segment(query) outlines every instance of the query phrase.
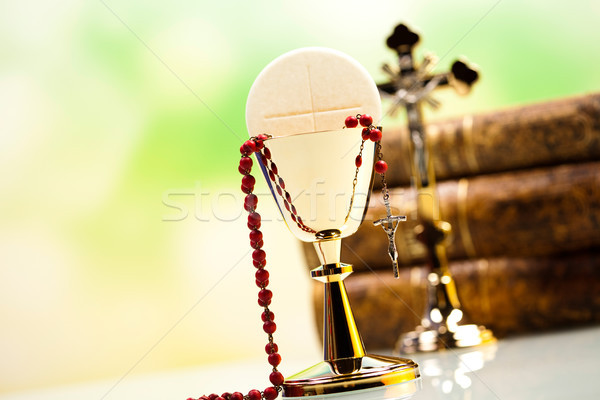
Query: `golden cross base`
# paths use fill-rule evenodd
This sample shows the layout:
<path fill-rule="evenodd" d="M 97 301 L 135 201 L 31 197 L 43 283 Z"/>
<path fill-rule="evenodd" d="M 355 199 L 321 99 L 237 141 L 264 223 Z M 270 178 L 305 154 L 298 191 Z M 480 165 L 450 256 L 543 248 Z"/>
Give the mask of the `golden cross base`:
<path fill-rule="evenodd" d="M 491 331 L 483 326 L 472 324 L 455 326 L 454 331 L 450 331 L 443 325 L 438 327 L 438 329 L 426 329 L 421 326 L 417 327 L 414 331 L 402 335 L 397 344 L 397 351 L 402 354 L 412 354 L 418 352 L 429 352 L 447 349 L 472 347 L 494 343 L 496 339 Z"/>

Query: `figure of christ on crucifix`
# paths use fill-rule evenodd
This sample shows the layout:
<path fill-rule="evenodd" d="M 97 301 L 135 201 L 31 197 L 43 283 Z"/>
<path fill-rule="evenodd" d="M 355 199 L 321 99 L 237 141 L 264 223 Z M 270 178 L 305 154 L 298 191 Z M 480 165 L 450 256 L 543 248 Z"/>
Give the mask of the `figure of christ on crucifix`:
<path fill-rule="evenodd" d="M 400 221 L 406 221 L 406 216 L 394 216 L 391 214 L 391 210 L 387 193 L 383 195 L 387 213 L 387 216 L 373 222 L 375 226 L 381 225 L 388 236 L 389 243 L 388 248 L 388 252 L 393 264 L 393 270 L 394 276 L 397 280 L 399 278 L 398 261 L 398 254 L 395 242 L 395 234 Z"/>

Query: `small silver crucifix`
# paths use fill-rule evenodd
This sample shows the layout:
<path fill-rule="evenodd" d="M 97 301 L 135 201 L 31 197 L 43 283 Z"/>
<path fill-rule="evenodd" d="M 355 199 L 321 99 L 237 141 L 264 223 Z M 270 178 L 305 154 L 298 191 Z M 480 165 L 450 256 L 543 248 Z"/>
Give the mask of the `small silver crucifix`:
<path fill-rule="evenodd" d="M 395 235 L 399 222 L 407 220 L 406 216 L 392 216 L 389 200 L 387 193 L 384 196 L 384 201 L 386 208 L 387 216 L 373 222 L 375 226 L 381 225 L 388 236 L 389 241 L 388 252 L 393 264 L 393 272 L 395 278 L 399 278 L 398 261 L 398 254 L 395 242 Z"/>

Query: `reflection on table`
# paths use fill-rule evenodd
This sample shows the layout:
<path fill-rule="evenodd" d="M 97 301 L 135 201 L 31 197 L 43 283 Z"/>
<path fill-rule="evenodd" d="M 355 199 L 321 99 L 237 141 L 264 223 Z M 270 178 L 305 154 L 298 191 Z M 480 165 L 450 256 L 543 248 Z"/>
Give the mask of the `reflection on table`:
<path fill-rule="evenodd" d="M 600 357 L 600 326 L 566 331 L 503 339 L 490 346 L 410 356 L 421 365 L 421 381 L 344 395 L 344 400 L 405 399 L 418 400 L 450 399 L 475 400 L 590 399 L 600 399 L 600 378 L 598 364 Z M 214 365 L 200 368 L 134 377 L 127 377 L 115 385 L 115 381 L 109 381 L 28 392 L 0 395 L 0 400 L 77 400 L 84 399 L 127 400 L 140 397 L 146 400 L 183 400 L 192 395 L 227 388 L 249 389 L 264 381 L 265 366 L 263 356 L 254 360 L 230 364 Z M 307 358 L 300 360 L 286 360 L 284 372 L 289 372 L 316 360 Z M 334 400 L 327 395 L 326 400 Z"/>

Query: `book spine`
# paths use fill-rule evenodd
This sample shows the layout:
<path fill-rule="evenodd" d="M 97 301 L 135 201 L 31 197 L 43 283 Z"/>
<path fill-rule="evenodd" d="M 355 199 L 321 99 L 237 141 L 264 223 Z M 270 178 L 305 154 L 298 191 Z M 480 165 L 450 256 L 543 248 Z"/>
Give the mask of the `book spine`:
<path fill-rule="evenodd" d="M 498 258 L 456 261 L 450 264 L 450 269 L 456 282 L 464 316 L 460 323 L 466 324 L 476 322 L 492 329 L 497 338 L 513 334 L 532 333 L 553 329 L 600 322 L 600 248 L 592 251 L 574 254 L 565 254 L 555 257 L 515 258 Z M 355 273 L 345 280 L 347 292 L 351 302 L 356 322 L 366 347 L 372 349 L 393 348 L 401 334 L 412 330 L 419 324 L 425 305 L 428 268 L 423 265 L 400 270 L 400 279 L 394 279 L 391 272 Z M 323 304 L 322 285 L 315 285 L 314 300 L 317 324 L 321 330 Z"/>
<path fill-rule="evenodd" d="M 537 104 L 481 115 L 467 116 L 463 118 L 429 124 L 426 128 L 427 138 L 433 158 L 434 170 L 438 180 L 451 179 L 474 175 L 574 162 L 590 161 L 600 159 L 600 93 L 585 96 Z M 384 131 L 383 150 L 390 167 L 386 175 L 389 186 L 401 186 L 411 184 L 411 175 L 408 131 L 403 128 L 389 128 Z M 379 187 L 377 180 L 374 184 Z"/>
<path fill-rule="evenodd" d="M 438 186 L 440 217 L 452 225 L 452 231 L 447 241 L 448 259 L 513 256 L 538 256 L 585 249 L 600 245 L 600 161 L 481 176 L 457 181 L 442 181 Z M 356 234 L 342 240 L 342 261 L 354 265 L 355 270 L 365 270 L 388 264 L 387 237 L 381 228 L 371 223 L 387 213 L 378 192 L 374 194 L 364 220 Z M 412 265 L 425 261 L 425 247 L 415 239 L 414 229 L 418 224 L 416 213 L 416 192 L 411 189 L 395 189 L 389 192 L 394 215 L 407 215 L 407 221 L 399 224 L 396 235 L 400 264 Z"/>

